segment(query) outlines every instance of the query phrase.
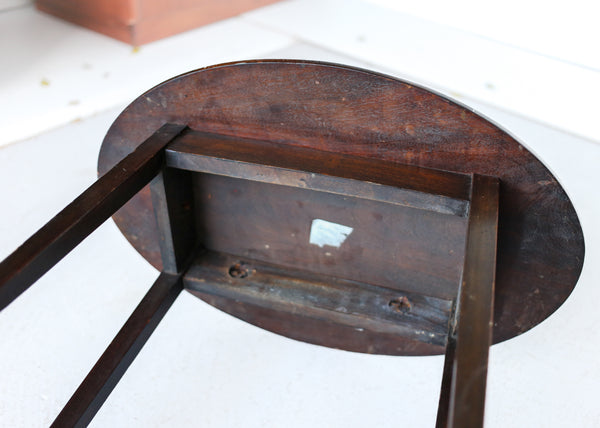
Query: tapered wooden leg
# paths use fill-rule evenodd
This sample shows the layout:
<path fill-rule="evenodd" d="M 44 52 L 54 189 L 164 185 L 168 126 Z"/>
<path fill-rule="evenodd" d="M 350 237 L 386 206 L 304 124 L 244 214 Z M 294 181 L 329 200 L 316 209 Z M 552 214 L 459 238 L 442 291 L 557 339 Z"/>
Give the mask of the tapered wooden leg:
<path fill-rule="evenodd" d="M 452 380 L 453 368 L 456 345 L 454 334 L 452 332 L 448 337 L 445 356 L 439 404 L 436 422 L 436 428 L 444 428 L 448 427 L 448 417 Z M 454 326 L 450 328 L 453 330 Z"/>
<path fill-rule="evenodd" d="M 197 237 L 195 229 L 193 188 L 192 177 L 193 172 L 164 167 L 159 174 L 153 179 L 150 186 L 154 213 L 159 232 L 161 256 L 163 266 L 162 271 L 172 273 L 179 273 L 186 267 L 195 248 Z"/>
<path fill-rule="evenodd" d="M 52 424 L 53 427 L 82 427 L 87 426 L 109 395 L 139 352 L 182 289 L 181 276 L 163 273 L 158 278 L 95 365 Z"/>
<path fill-rule="evenodd" d="M 495 278 L 498 216 L 498 195 L 499 183 L 496 178 L 474 175 L 473 179 L 464 268 L 455 314 L 450 330 L 443 376 L 437 424 L 438 427 L 458 428 L 482 427 L 484 418 L 485 395 L 489 347 L 492 339 L 494 286 Z"/>
<path fill-rule="evenodd" d="M 162 127 L 98 180 L 4 260 L 0 264 L 0 310 L 6 307 L 123 205 L 150 181 L 160 170 L 163 164 L 165 146 L 184 130 L 186 126 L 167 124 Z"/>
<path fill-rule="evenodd" d="M 52 426 L 85 426 L 90 422 L 114 388 L 183 287 L 181 278 L 195 248 L 196 238 L 193 218 L 193 198 L 190 172 L 165 167 L 163 161 L 160 171 L 152 181 L 151 186 L 153 206 L 159 232 L 163 271 L 155 283 L 61 412 Z"/>

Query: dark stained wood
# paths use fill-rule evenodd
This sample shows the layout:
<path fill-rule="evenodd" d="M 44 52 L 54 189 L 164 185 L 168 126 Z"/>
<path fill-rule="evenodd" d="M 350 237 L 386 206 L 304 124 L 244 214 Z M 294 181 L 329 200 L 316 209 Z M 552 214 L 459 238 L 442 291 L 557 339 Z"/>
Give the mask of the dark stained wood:
<path fill-rule="evenodd" d="M 280 334 L 292 337 L 297 340 L 336 349 L 371 354 L 394 355 L 408 355 L 415 356 L 443 354 L 446 347 L 407 338 L 396 334 L 385 333 L 373 334 L 367 330 L 358 330 L 353 327 L 329 321 L 306 316 L 301 313 L 292 313 L 241 302 L 204 293 L 194 291 L 194 295 L 229 314 L 264 329 Z M 317 330 L 320 335 L 314 335 Z"/>
<path fill-rule="evenodd" d="M 213 252 L 204 253 L 186 275 L 188 288 L 198 297 L 242 302 L 264 312 L 284 314 L 283 319 L 302 313 L 303 321 L 282 329 L 281 317 L 272 317 L 260 326 L 299 340 L 335 347 L 342 337 L 355 351 L 395 353 L 399 341 L 409 345 L 418 340 L 439 348 L 445 345 L 451 300 L 456 297 L 463 261 L 466 206 L 454 215 L 442 215 L 425 191 L 468 199 L 472 177 L 350 156 L 332 156 L 327 152 L 193 132 L 188 132 L 168 146 L 166 157 L 168 166 L 211 173 L 195 174 L 193 178 L 198 238 L 203 247 L 238 255 L 216 257 Z M 309 245 L 310 222 L 316 218 L 335 220 L 355 228 L 341 248 Z M 227 270 L 237 264 L 238 257 L 253 266 L 251 278 L 231 278 Z M 402 306 L 403 297 L 416 306 L 415 313 L 399 317 L 392 307 Z M 447 197 L 436 202 L 444 207 L 464 200 Z M 388 198 L 378 197 L 375 188 L 388 187 Z M 443 302 L 445 312 L 439 313 L 430 302 Z M 368 342 L 348 338 L 357 334 L 372 339 Z M 436 321 L 433 325 L 427 317 L 433 309 Z M 328 327 L 337 331 L 333 334 L 322 335 Z M 407 191 L 393 185 L 404 185 L 414 190 Z M 251 322 L 246 313 L 235 315 Z M 386 343 L 374 349 L 372 342 Z M 408 197 L 415 203 L 406 204 Z"/>
<path fill-rule="evenodd" d="M 275 185 L 208 174 L 197 174 L 194 179 L 197 212 L 196 217 L 199 243 L 205 248 L 310 272 L 448 299 L 456 297 L 463 265 L 464 237 L 467 222 L 465 218 L 374 201 L 299 188 Z M 352 231 L 339 247 L 326 245 L 321 247 L 309 242 L 315 219 L 351 227 Z"/>
<path fill-rule="evenodd" d="M 442 385 L 450 391 L 441 390 L 440 413 L 447 419 L 438 418 L 438 427 L 483 427 L 489 346 L 492 344 L 494 292 L 496 262 L 498 211 L 498 179 L 475 175 L 473 179 L 472 198 L 467 235 L 467 240 L 464 271 L 456 309 L 455 327 L 450 333 L 449 348 L 445 357 L 451 361 L 446 361 Z"/>
<path fill-rule="evenodd" d="M 184 278 L 184 287 L 193 294 L 200 292 L 290 313 L 301 313 L 305 316 L 329 321 L 351 327 L 358 331 L 394 334 L 407 338 L 445 347 L 452 301 L 360 283 L 267 264 L 220 253 L 203 252 L 187 272 Z"/>
<path fill-rule="evenodd" d="M 439 96 L 388 77 L 337 65 L 294 61 L 258 61 L 212 67 L 175 78 L 141 96 L 119 116 L 106 137 L 98 164 L 102 178 L 0 265 L 0 303 L 8 304 L 153 177 L 153 182 L 115 215 L 115 221 L 138 250 L 163 272 L 55 421 L 54 426 L 84 426 L 90 421 L 184 286 L 193 294 L 232 315 L 279 334 L 317 344 L 354 351 L 398 355 L 428 355 L 447 351 L 437 421 L 439 427 L 480 427 L 483 423 L 489 346 L 533 327 L 561 304 L 575 285 L 583 259 L 583 239 L 577 217 L 561 186 L 538 160 L 503 131 L 466 109 Z M 349 229 L 342 244 L 318 245 L 307 237 L 316 219 L 337 223 Z M 155 131 L 164 122 L 190 125 L 166 125 Z"/>
<path fill-rule="evenodd" d="M 189 263 L 197 242 L 195 227 L 192 174 L 187 171 L 164 167 L 160 173 L 153 180 L 151 184 L 152 201 L 157 222 L 159 226 L 160 244 L 163 268 L 163 272 L 172 273 L 180 273 Z"/>
<path fill-rule="evenodd" d="M 164 268 L 157 280 L 61 412 L 52 426 L 87 426 L 111 392 L 152 333 L 183 287 L 181 276 L 191 260 L 196 246 L 196 239 L 193 204 L 193 190 L 190 172 L 165 167 L 163 156 L 161 169 L 151 182 L 153 205 L 161 239 L 160 245 Z M 181 132 L 185 128 L 177 126 Z"/>
<path fill-rule="evenodd" d="M 471 179 L 467 175 L 340 154 L 333 156 L 327 152 L 304 148 L 193 131 L 183 136 L 169 146 L 166 157 L 168 165 L 193 171 L 210 173 L 251 180 L 329 192 L 347 196 L 364 198 L 450 214 L 465 216 Z"/>
<path fill-rule="evenodd" d="M 172 304 L 182 289 L 181 275 L 162 273 L 147 293 L 98 361 L 54 421 L 51 427 L 83 427 L 87 426 L 121 378 Z"/>
<path fill-rule="evenodd" d="M 462 268 L 466 222 L 462 217 L 468 207 L 470 176 L 349 156 L 333 156 L 329 153 L 303 148 L 189 132 L 169 145 L 166 156 L 168 166 L 212 173 L 193 175 L 198 239 L 204 248 L 235 254 L 254 263 L 277 264 L 281 272 L 245 282 L 256 286 L 233 290 L 218 280 L 220 271 L 213 266 L 206 270 L 195 267 L 194 295 L 205 297 L 206 293 L 239 301 L 273 312 L 285 313 L 286 318 L 301 312 L 304 320 L 314 318 L 311 322 L 296 322 L 283 330 L 281 319 L 273 317 L 261 327 L 297 339 L 327 346 L 336 346 L 343 337 L 353 350 L 371 353 L 375 341 L 381 343 L 376 352 L 391 353 L 397 351 L 398 339 L 390 340 L 393 332 L 404 332 L 400 339 L 409 345 L 417 339 L 435 346 L 443 346 L 446 340 L 447 314 L 437 320 L 437 328 L 426 328 L 426 323 L 415 324 L 409 315 L 399 324 L 369 322 L 363 316 L 361 325 L 355 316 L 335 312 L 330 307 L 314 308 L 297 301 L 285 303 L 283 299 L 306 294 L 318 282 L 322 292 L 315 294 L 313 301 L 320 297 L 322 302 L 341 299 L 342 291 L 324 287 L 326 283 L 346 280 L 349 284 L 362 283 L 379 290 L 397 290 L 398 295 L 411 293 L 411 300 L 442 299 L 446 302 L 455 298 Z M 318 217 L 353 227 L 353 231 L 340 248 L 329 247 L 323 248 L 309 244 L 310 223 Z M 286 269 L 319 278 L 303 283 L 282 273 Z M 275 295 L 251 292 L 264 289 L 263 281 L 280 284 Z M 381 298 L 367 293 L 374 310 Z M 335 334 L 322 335 L 325 326 L 338 329 Z M 245 313 L 234 315 L 251 322 Z M 364 336 L 378 337 L 366 342 Z M 407 186 L 409 190 L 393 186 Z"/>
<path fill-rule="evenodd" d="M 163 161 L 163 148 L 186 127 L 178 125 L 164 125 L 143 142 L 130 154 L 104 175 L 3 261 L 0 264 L 0 310 L 8 305 L 60 260 L 151 180 L 157 173 Z"/>
<path fill-rule="evenodd" d="M 429 299 L 440 299 L 447 305 L 456 297 L 463 263 L 464 240 L 471 176 L 347 155 L 334 155 L 324 151 L 190 131 L 169 145 L 166 151 L 167 166 L 198 172 L 193 176 L 198 240 L 204 249 L 231 254 L 263 267 L 260 273 L 244 280 L 245 288 L 235 287 L 225 268 L 216 262 L 199 261 L 192 269 L 189 286 L 198 297 L 226 298 L 289 317 L 299 313 L 313 321 L 283 324 L 280 318 L 272 317 L 262 327 L 289 337 L 327 346 L 337 346 L 341 339 L 347 340 L 345 348 L 371 353 L 373 341 L 386 344 L 377 348 L 379 352 L 392 353 L 397 350 L 398 340 L 388 340 L 394 333 L 407 343 L 421 341 L 437 347 L 446 345 L 448 312 L 437 318 L 436 325 L 430 325 L 422 316 L 382 319 L 381 308 L 382 297 L 367 290 L 374 289 L 389 297 L 387 304 L 396 297 L 410 295 L 410 299 L 420 303 Z M 312 221 L 322 219 L 353 227 L 352 231 L 340 247 L 320 247 L 309 242 Z M 333 302 L 345 300 L 345 291 L 352 295 L 354 300 L 365 300 L 349 314 L 341 313 Z M 264 266 L 277 265 L 276 271 L 264 276 Z M 248 311 L 234 315 L 251 322 Z M 369 342 L 355 339 L 357 333 L 372 338 Z M 333 334 L 323 335 L 324 327 L 338 330 Z M 314 307 L 303 299 L 310 295 Z M 356 284 L 355 289 L 350 285 L 334 287 L 338 284 Z M 307 275 L 314 279 L 301 281 Z M 285 275 L 285 270 L 297 273 Z"/>
<path fill-rule="evenodd" d="M 446 345 L 442 379 L 439 399 L 438 404 L 438 410 L 436 418 L 436 428 L 447 428 L 448 424 L 449 406 L 452 389 L 454 358 L 456 347 L 456 342 L 454 332 L 455 325 L 453 320 L 452 320 L 449 327 L 449 332 Z M 452 318 L 456 315 L 453 311 Z"/>
<path fill-rule="evenodd" d="M 357 156 L 461 173 L 475 173 L 499 177 L 501 181 L 494 342 L 502 341 L 528 330 L 553 313 L 571 293 L 581 270 L 584 252 L 583 236 L 576 213 L 560 185 L 544 165 L 507 133 L 469 110 L 440 96 L 408 83 L 367 71 L 329 64 L 282 60 L 233 63 L 190 72 L 162 84 L 142 95 L 123 112 L 112 126 L 104 142 L 99 161 L 100 173 L 106 171 L 165 121 L 188 124 L 195 131 L 217 133 L 296 147 L 300 146 L 331 153 Z M 115 215 L 115 221 L 130 241 L 157 269 L 161 267 L 158 232 L 152 209 L 149 190 L 145 189 Z M 235 304 L 204 296 L 213 304 L 237 316 L 269 326 L 267 311 L 251 305 Z M 355 348 L 353 335 L 337 341 L 335 347 Z M 401 345 L 393 346 L 394 354 L 414 353 L 415 347 L 408 344 L 405 350 Z M 293 326 L 292 319 L 277 319 L 278 326 Z M 419 353 L 441 352 L 439 347 L 426 349 L 419 345 Z M 363 342 L 370 349 L 384 349 L 386 345 Z"/>

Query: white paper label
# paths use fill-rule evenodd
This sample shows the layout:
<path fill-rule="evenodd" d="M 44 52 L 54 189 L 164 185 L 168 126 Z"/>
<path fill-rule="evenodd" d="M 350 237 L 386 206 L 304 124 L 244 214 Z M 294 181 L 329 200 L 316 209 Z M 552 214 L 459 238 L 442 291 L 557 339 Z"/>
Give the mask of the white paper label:
<path fill-rule="evenodd" d="M 320 219 L 314 219 L 311 226 L 309 242 L 320 247 L 327 245 L 328 246 L 339 248 L 341 245 L 353 231 L 352 227 L 347 226 L 335 223 Z"/>

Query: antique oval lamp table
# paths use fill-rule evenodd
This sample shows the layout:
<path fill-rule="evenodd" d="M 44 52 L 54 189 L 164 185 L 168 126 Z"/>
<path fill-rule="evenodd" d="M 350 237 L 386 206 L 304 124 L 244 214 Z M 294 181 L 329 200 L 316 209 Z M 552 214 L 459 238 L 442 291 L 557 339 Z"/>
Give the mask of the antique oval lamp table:
<path fill-rule="evenodd" d="M 305 342 L 356 352 L 393 355 L 446 355 L 436 424 L 441 427 L 471 427 L 482 426 L 489 346 L 525 332 L 547 318 L 567 299 L 579 278 L 584 256 L 583 235 L 575 210 L 560 184 L 540 161 L 506 132 L 462 105 L 422 88 L 381 74 L 335 64 L 289 60 L 259 60 L 218 65 L 183 74 L 154 87 L 131 103 L 110 127 L 100 150 L 98 180 L 0 264 L 0 309 L 7 306 L 111 215 L 131 245 L 162 273 L 56 419 L 53 426 L 85 426 L 92 419 L 182 289 L 221 310 L 264 329 Z"/>

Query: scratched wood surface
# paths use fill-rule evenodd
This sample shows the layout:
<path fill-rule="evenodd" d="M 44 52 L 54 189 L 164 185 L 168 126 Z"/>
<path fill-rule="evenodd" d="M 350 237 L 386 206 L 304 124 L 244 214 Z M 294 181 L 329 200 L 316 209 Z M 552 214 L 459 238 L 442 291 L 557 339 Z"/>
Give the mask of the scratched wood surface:
<path fill-rule="evenodd" d="M 494 342 L 502 341 L 526 331 L 546 318 L 562 304 L 574 287 L 581 271 L 584 253 L 583 236 L 577 216 L 564 190 L 544 165 L 506 132 L 464 107 L 419 87 L 379 74 L 336 65 L 285 60 L 235 63 L 194 71 L 165 82 L 139 97 L 118 117 L 106 136 L 99 159 L 99 175 L 104 173 L 165 122 L 184 123 L 192 129 L 346 154 L 464 173 L 474 173 L 497 176 L 501 181 L 497 280 L 496 284 Z M 301 322 L 296 338 L 309 341 L 316 332 L 326 338 L 329 346 L 362 351 L 408 355 L 444 352 L 442 347 L 393 339 L 393 335 L 364 339 L 360 346 L 350 347 L 351 331 L 346 335 L 334 325 L 320 323 L 316 320 L 286 317 L 284 313 L 234 302 L 222 297 L 204 297 L 210 303 L 228 312 L 266 328 L 293 329 Z M 150 193 L 147 187 L 113 217 L 133 246 L 157 268 L 161 268 L 158 233 L 153 215 Z"/>
<path fill-rule="evenodd" d="M 196 236 L 202 250 L 185 276 L 187 290 L 208 301 L 216 297 L 225 298 L 227 303 L 218 307 L 248 321 L 248 311 L 240 313 L 228 310 L 233 301 L 255 309 L 262 308 L 271 313 L 263 322 L 251 321 L 278 334 L 330 347 L 334 336 L 344 349 L 366 352 L 395 353 L 412 343 L 425 342 L 432 347 L 444 347 L 446 340 L 450 307 L 456 296 L 462 268 L 466 223 L 471 176 L 355 156 L 337 154 L 301 147 L 186 130 L 166 151 L 167 170 L 192 173 L 192 182 L 172 189 L 193 188 L 194 200 L 186 205 L 194 210 L 195 226 L 181 231 L 180 236 Z M 332 227 L 340 226 L 347 229 L 343 241 L 317 244 Z M 304 334 L 305 319 L 314 319 L 317 325 Z M 160 212 L 164 197 L 153 198 L 154 209 Z M 273 313 L 277 311 L 293 322 L 282 327 L 281 316 Z M 323 325 L 331 325 L 332 334 L 323 335 Z"/>
<path fill-rule="evenodd" d="M 453 304 L 452 300 L 446 300 L 415 293 L 408 293 L 364 283 L 311 273 L 307 271 L 263 263 L 248 259 L 242 264 L 238 264 L 239 257 L 205 250 L 185 274 L 184 284 L 187 290 L 200 297 L 215 296 L 252 304 L 256 306 L 289 314 L 298 314 L 321 321 L 330 321 L 334 324 L 353 328 L 356 336 L 376 337 L 379 332 L 440 346 L 446 346 L 448 323 Z M 241 275 L 228 273 L 240 269 Z"/>
<path fill-rule="evenodd" d="M 194 179 L 197 212 L 196 217 L 200 241 L 205 248 L 334 277 L 363 282 L 398 290 L 408 291 L 445 299 L 455 299 L 462 269 L 466 226 L 465 218 L 361 199 L 308 190 L 205 174 L 197 174 Z M 310 243 L 310 235 L 314 228 L 312 223 L 316 218 L 353 228 L 341 245 L 320 246 Z"/>

